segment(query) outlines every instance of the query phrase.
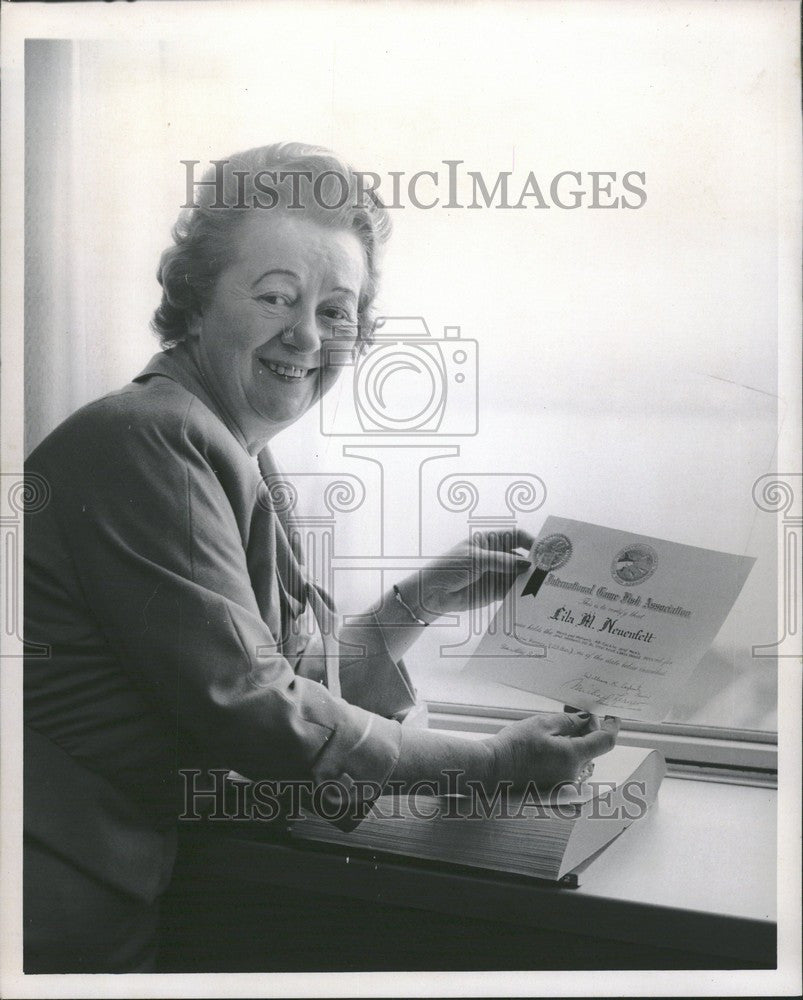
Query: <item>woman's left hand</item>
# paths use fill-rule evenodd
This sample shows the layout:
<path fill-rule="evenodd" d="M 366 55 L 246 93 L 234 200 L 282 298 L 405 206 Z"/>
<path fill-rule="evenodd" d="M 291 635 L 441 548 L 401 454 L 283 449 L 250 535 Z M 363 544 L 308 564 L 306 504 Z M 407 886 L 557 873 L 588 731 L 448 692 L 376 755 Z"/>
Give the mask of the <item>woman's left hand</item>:
<path fill-rule="evenodd" d="M 501 599 L 509 589 L 518 574 L 530 566 L 529 561 L 514 551 L 521 548 L 529 551 L 535 540 L 529 533 L 517 528 L 511 530 L 476 532 L 470 540 L 461 543 L 431 563 L 426 568 L 402 581 L 398 586 L 403 600 L 424 621 L 433 621 L 442 614 L 480 607 Z"/>

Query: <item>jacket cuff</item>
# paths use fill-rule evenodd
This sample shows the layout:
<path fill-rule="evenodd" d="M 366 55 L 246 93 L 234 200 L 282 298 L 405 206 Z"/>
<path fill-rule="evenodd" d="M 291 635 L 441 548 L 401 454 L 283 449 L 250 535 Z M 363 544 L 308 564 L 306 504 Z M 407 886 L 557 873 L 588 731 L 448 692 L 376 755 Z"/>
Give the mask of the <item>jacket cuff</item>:
<path fill-rule="evenodd" d="M 379 716 L 352 705 L 344 705 L 344 719 L 329 736 L 312 769 L 312 775 L 316 788 L 315 792 L 316 812 L 343 830 L 353 830 L 367 815 L 397 763 L 401 746 L 401 724 L 397 721 Z"/>
<path fill-rule="evenodd" d="M 416 703 L 416 692 L 403 661 L 395 662 L 387 651 L 379 626 L 360 630 L 362 652 L 355 651 L 350 655 L 348 646 L 342 643 L 339 670 L 341 694 L 349 703 L 381 716 L 402 718 Z"/>

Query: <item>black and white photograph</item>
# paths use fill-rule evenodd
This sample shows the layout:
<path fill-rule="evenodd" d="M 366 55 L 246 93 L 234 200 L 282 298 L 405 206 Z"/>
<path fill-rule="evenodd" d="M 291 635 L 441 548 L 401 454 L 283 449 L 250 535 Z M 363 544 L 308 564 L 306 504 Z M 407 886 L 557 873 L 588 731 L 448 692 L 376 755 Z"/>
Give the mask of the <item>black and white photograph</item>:
<path fill-rule="evenodd" d="M 2 4 L 2 715 L 2 995 L 10 997 L 800 995 L 801 985 L 801 231 L 800 4 L 791 0 L 365 0 L 139 0 L 135 2 Z"/>

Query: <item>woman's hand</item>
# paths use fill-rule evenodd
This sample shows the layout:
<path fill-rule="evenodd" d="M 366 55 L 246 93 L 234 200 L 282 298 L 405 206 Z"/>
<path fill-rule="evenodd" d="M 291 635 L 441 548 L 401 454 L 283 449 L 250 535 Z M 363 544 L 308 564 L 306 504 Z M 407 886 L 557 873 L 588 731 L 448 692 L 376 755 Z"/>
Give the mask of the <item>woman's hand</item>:
<path fill-rule="evenodd" d="M 615 744 L 620 722 L 617 718 L 606 716 L 601 725 L 596 717 L 585 712 L 533 716 L 507 726 L 488 741 L 491 751 L 491 777 L 494 782 L 510 781 L 519 789 L 532 780 L 538 786 L 549 788 L 561 782 L 575 780 L 583 766 L 595 757 L 610 751 Z"/>
<path fill-rule="evenodd" d="M 515 553 L 516 549 L 530 549 L 536 539 L 520 528 L 506 531 L 477 532 L 470 540 L 461 543 L 431 563 L 426 568 L 402 581 L 398 586 L 403 600 L 421 620 L 429 622 L 446 613 L 466 610 L 482 606 L 501 599 L 513 583 L 516 576 L 530 565 L 528 560 Z"/>

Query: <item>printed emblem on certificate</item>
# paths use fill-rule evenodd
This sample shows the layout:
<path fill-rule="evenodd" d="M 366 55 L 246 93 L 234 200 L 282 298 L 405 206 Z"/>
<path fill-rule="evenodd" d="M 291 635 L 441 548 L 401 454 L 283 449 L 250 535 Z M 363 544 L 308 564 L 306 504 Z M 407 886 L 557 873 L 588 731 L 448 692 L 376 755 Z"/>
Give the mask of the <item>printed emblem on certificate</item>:
<path fill-rule="evenodd" d="M 634 585 L 640 584 L 651 576 L 657 563 L 657 555 L 651 547 L 642 543 L 634 543 L 623 548 L 614 559 L 611 570 L 614 580 L 620 583 Z"/>
<path fill-rule="evenodd" d="M 519 576 L 466 667 L 466 673 L 542 695 L 585 710 L 645 721 L 664 721 L 681 694 L 689 676 L 713 642 L 739 594 L 753 564 L 753 557 L 719 552 L 573 520 L 549 516 L 530 553 L 531 566 Z"/>

